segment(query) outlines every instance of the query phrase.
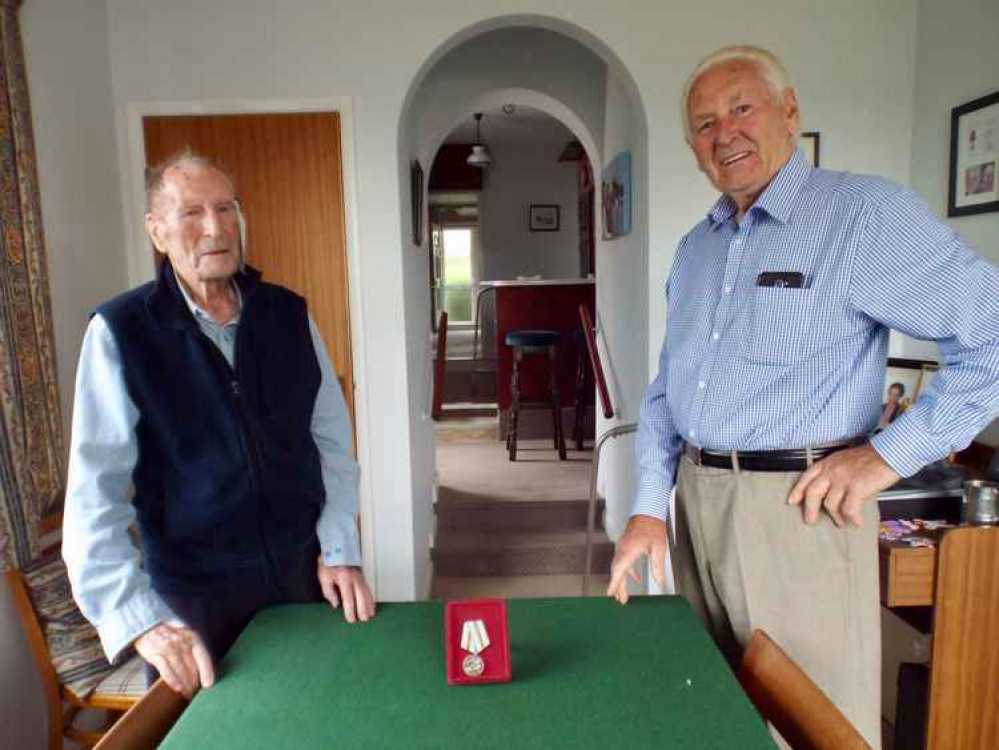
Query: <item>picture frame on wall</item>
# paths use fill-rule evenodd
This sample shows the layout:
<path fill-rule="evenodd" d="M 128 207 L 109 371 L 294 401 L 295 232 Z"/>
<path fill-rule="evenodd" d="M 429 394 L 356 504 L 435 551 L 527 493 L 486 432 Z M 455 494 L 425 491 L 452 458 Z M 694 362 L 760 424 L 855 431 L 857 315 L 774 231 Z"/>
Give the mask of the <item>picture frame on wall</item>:
<path fill-rule="evenodd" d="M 529 209 L 529 231 L 534 232 L 552 232 L 559 231 L 560 227 L 560 209 L 559 205 L 551 204 L 530 204 Z"/>
<path fill-rule="evenodd" d="M 411 160 L 411 189 L 412 227 L 413 241 L 416 246 L 423 246 L 424 223 L 423 217 L 424 211 L 424 194 L 423 190 L 424 174 L 421 166 L 418 160 Z"/>
<path fill-rule="evenodd" d="M 886 374 L 883 389 L 882 400 L 876 431 L 883 429 L 904 413 L 927 388 L 938 370 L 938 363 L 931 360 L 900 358 L 890 357 L 887 362 Z"/>
<path fill-rule="evenodd" d="M 947 217 L 957 217 L 989 212 L 999 211 L 999 176 L 996 171 L 999 166 L 999 90 L 993 93 L 954 108 L 951 115 L 951 141 Z"/>
<path fill-rule="evenodd" d="M 820 133 L 817 131 L 809 131 L 800 133 L 799 142 L 799 146 L 812 166 L 815 167 L 820 167 Z"/>
<path fill-rule="evenodd" d="M 603 217 L 603 238 L 608 240 L 628 235 L 631 230 L 632 214 L 632 185 L 631 152 L 625 151 L 617 154 L 603 170 L 601 178 L 601 213 Z"/>

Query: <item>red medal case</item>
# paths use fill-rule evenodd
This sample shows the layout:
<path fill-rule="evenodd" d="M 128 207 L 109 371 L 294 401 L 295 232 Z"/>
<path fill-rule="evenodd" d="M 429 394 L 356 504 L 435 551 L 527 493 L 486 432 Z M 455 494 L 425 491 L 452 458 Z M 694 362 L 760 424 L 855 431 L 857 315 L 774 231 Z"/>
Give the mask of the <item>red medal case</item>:
<path fill-rule="evenodd" d="M 450 601 L 445 606 L 445 650 L 447 682 L 452 685 L 462 685 L 501 682 L 509 682 L 511 678 L 510 642 L 507 621 L 506 599 L 499 598 Z M 491 644 L 480 653 L 485 665 L 482 674 L 474 677 L 466 675 L 462 668 L 462 662 L 468 654 L 461 648 L 462 628 L 464 622 L 477 619 L 483 621 Z"/>

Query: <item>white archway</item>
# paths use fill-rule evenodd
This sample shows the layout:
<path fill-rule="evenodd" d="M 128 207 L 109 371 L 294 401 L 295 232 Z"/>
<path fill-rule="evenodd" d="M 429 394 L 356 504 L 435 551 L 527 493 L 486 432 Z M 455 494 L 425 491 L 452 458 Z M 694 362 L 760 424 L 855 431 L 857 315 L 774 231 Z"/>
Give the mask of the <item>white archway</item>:
<path fill-rule="evenodd" d="M 399 204 L 410 204 L 409 164 L 416 159 L 428 170 L 435 154 L 455 124 L 475 112 L 510 101 L 540 109 L 559 120 L 580 139 L 597 173 L 617 151 L 631 150 L 633 169 L 633 229 L 631 235 L 608 243 L 597 236 L 597 309 L 604 363 L 617 413 L 610 422 L 598 416 L 598 432 L 619 423 L 636 419 L 640 398 L 648 379 L 648 295 L 634 293 L 648 288 L 648 121 L 635 81 L 614 51 L 591 33 L 565 20 L 540 15 L 515 15 L 485 20 L 453 34 L 429 55 L 411 80 L 400 115 L 398 132 Z M 434 497 L 434 437 L 429 415 L 430 347 L 425 344 L 431 328 L 426 251 L 415 246 L 408 230 L 400 238 L 405 268 L 407 355 L 420 358 L 420 369 L 426 374 L 424 382 L 410 389 L 411 397 L 426 401 L 422 423 L 410 417 L 414 496 Z M 607 448 L 602 456 L 601 481 L 607 503 L 608 530 L 613 537 L 622 528 L 630 508 L 633 460 L 630 444 Z M 430 590 L 429 539 L 433 529 L 432 507 L 413 506 L 414 577 L 418 596 Z"/>

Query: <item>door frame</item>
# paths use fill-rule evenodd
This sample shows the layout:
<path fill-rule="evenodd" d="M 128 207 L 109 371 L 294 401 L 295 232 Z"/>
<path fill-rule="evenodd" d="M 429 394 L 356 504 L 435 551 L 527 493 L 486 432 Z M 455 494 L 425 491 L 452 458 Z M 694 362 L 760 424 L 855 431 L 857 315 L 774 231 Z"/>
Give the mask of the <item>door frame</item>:
<path fill-rule="evenodd" d="M 332 98 L 211 100 L 135 101 L 125 103 L 120 115 L 123 119 L 127 158 L 119 162 L 125 223 L 127 280 L 129 288 L 144 283 L 154 277 L 154 262 L 144 224 L 145 202 L 145 147 L 142 121 L 145 116 L 253 114 L 283 114 L 301 112 L 333 112 L 339 114 L 341 166 L 348 278 L 348 291 L 354 395 L 357 459 L 362 469 L 359 482 L 359 506 L 364 573 L 376 599 L 378 590 L 376 540 L 374 518 L 370 439 L 367 427 L 370 412 L 366 382 L 366 356 L 361 286 L 361 261 L 359 249 L 353 106 L 352 97 L 345 96 Z"/>

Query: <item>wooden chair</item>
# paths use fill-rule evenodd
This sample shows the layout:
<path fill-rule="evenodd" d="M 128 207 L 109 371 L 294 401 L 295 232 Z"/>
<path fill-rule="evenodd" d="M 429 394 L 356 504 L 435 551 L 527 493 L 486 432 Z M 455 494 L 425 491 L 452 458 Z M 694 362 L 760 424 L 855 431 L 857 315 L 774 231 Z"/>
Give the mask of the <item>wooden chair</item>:
<path fill-rule="evenodd" d="M 743 688 L 757 709 L 794 750 L 857 750 L 871 747 L 827 696 L 783 650 L 763 630 L 755 630 L 751 637 L 738 673 L 738 678 Z"/>
<path fill-rule="evenodd" d="M 145 696 L 125 713 L 95 746 L 94 750 L 155 750 L 187 706 L 188 702 L 185 698 L 168 687 L 160 678 L 149 690 Z"/>
<path fill-rule="evenodd" d="M 939 549 L 931 653 L 930 686 L 926 741 L 927 750 L 959 748 L 967 750 L 992 750 L 999 747 L 999 570 L 999 527 L 962 527 L 945 533 Z"/>
<path fill-rule="evenodd" d="M 90 748 L 99 741 L 104 732 L 83 729 L 75 725 L 76 716 L 83 709 L 92 709 L 107 712 L 107 727 L 124 712 L 137 703 L 145 689 L 145 680 L 140 662 L 130 661 L 115 671 L 85 698 L 81 698 L 60 683 L 51 659 L 42 626 L 37 616 L 21 572 L 13 569 L 4 574 L 12 594 L 15 608 L 25 632 L 33 660 L 41 676 L 48 715 L 48 750 L 62 750 L 64 737 Z"/>

